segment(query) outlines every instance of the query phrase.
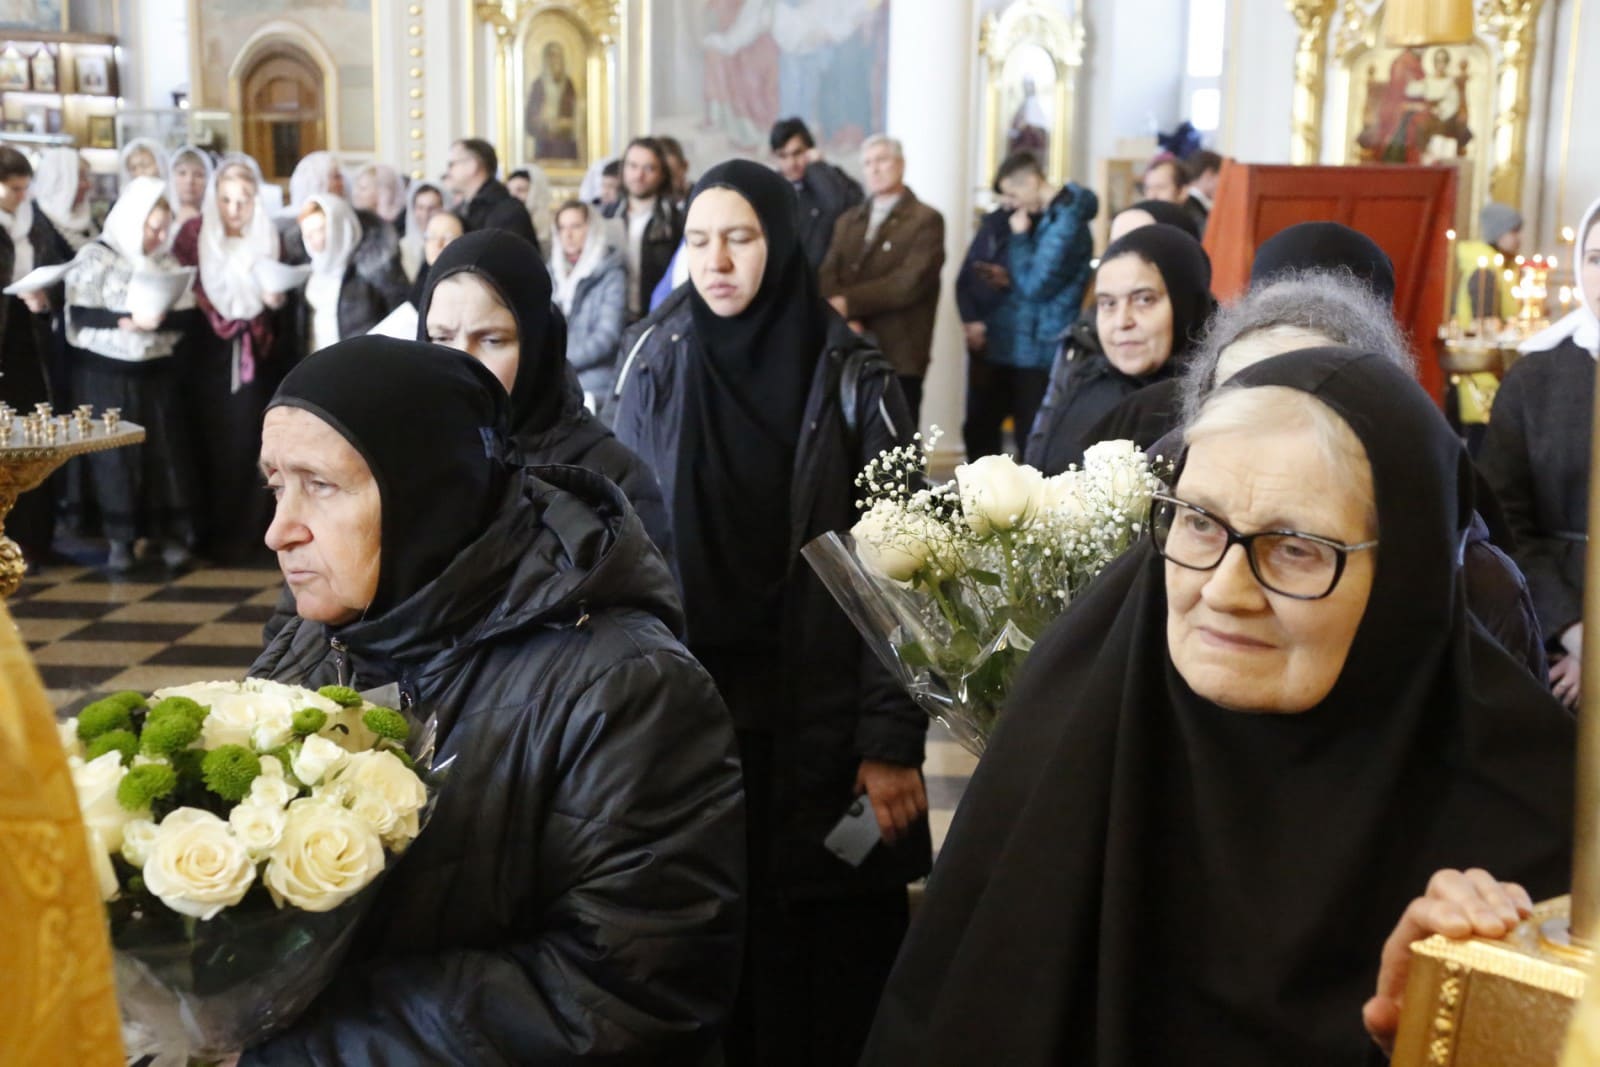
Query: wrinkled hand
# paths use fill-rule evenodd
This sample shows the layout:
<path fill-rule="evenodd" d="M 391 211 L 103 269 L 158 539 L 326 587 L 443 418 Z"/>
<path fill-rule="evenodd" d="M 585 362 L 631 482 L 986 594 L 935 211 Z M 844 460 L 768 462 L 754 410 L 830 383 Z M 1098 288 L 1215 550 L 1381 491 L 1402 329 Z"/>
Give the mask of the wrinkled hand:
<path fill-rule="evenodd" d="M 865 793 L 871 801 L 884 842 L 892 845 L 929 810 L 925 788 L 919 769 L 868 759 L 861 762 L 855 788 L 857 795 Z"/>
<path fill-rule="evenodd" d="M 1532 900 L 1520 885 L 1495 880 L 1488 872 L 1476 868 L 1466 871 L 1440 870 L 1430 879 L 1425 896 L 1413 899 L 1383 947 L 1376 993 L 1363 1007 L 1363 1022 L 1372 1038 L 1388 1053 L 1392 1053 L 1394 1040 L 1399 1026 L 1413 943 L 1435 933 L 1461 941 L 1476 935 L 1496 939 L 1510 933 L 1520 920 L 1532 915 Z"/>
<path fill-rule="evenodd" d="M 50 311 L 50 302 L 47 294 L 43 289 L 32 292 L 21 294 L 20 299 L 31 312 L 40 314 Z"/>
<path fill-rule="evenodd" d="M 287 294 L 280 292 L 275 293 L 266 291 L 263 295 L 263 303 L 268 307 L 272 309 L 279 309 L 283 307 L 286 301 Z"/>
<path fill-rule="evenodd" d="M 978 352 L 986 349 L 987 324 L 980 322 L 963 323 L 963 328 L 966 346 L 970 352 Z"/>
<path fill-rule="evenodd" d="M 1565 706 L 1570 709 L 1576 709 L 1581 691 L 1581 659 L 1575 655 L 1566 655 L 1560 657 L 1553 662 L 1549 670 L 1549 680 L 1553 695 Z"/>
<path fill-rule="evenodd" d="M 1019 207 L 1009 218 L 1009 226 L 1014 235 L 1026 235 L 1032 228 L 1032 220 L 1028 212 Z"/>
<path fill-rule="evenodd" d="M 842 317 L 849 319 L 848 303 L 845 295 L 836 295 L 828 299 L 829 305 Z"/>

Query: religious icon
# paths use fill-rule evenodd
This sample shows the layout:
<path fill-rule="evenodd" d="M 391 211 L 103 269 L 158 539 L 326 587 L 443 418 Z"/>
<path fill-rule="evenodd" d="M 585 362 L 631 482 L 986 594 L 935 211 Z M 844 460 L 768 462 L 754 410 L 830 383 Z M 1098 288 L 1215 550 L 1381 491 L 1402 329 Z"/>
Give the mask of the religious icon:
<path fill-rule="evenodd" d="M 1475 83 L 1471 60 L 1464 56 L 1455 62 L 1449 48 L 1435 47 L 1426 65 L 1422 48 L 1406 48 L 1391 60 L 1386 80 L 1378 77 L 1378 63 L 1368 65 L 1362 126 L 1356 141 L 1363 162 L 1423 164 L 1468 156 L 1468 146 L 1475 136 L 1472 129 L 1469 84 Z"/>
<path fill-rule="evenodd" d="M 534 141 L 534 154 L 537 159 L 575 160 L 579 158 L 577 120 L 580 108 L 576 87 L 568 74 L 565 53 L 560 42 L 550 41 L 544 45 L 542 70 L 530 87 L 525 114 L 526 131 Z"/>
<path fill-rule="evenodd" d="M 13 49 L 7 49 L 0 57 L 0 90 L 12 91 L 16 90 L 25 91 L 30 88 L 30 68 L 28 59 Z"/>
<path fill-rule="evenodd" d="M 1052 117 L 1055 103 L 1056 75 L 1055 62 L 1043 48 L 1034 43 L 1017 47 L 1006 59 L 1001 76 L 1002 100 L 1006 122 L 1004 156 L 1027 150 L 1048 164 L 1050 143 L 1054 124 Z"/>
<path fill-rule="evenodd" d="M 37 92 L 55 92 L 57 88 L 57 68 L 56 59 L 47 46 L 41 46 L 31 59 L 32 81 L 33 90 Z"/>
<path fill-rule="evenodd" d="M 524 56 L 524 70 L 530 74 L 523 117 L 523 124 L 533 160 L 575 166 L 584 165 L 587 97 L 584 38 L 579 28 L 562 15 L 552 12 L 535 19 L 527 35 Z"/>

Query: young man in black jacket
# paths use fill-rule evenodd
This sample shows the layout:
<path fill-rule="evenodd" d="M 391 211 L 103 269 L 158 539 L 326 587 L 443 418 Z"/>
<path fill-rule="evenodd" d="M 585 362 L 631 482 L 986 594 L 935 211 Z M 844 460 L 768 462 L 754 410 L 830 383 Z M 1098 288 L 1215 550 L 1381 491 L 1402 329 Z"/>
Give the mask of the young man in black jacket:
<path fill-rule="evenodd" d="M 604 210 L 605 217 L 620 220 L 622 241 L 628 269 L 627 320 L 631 324 L 649 312 L 651 295 L 669 267 L 683 235 L 684 213 L 673 201 L 671 175 L 665 150 L 655 138 L 642 137 L 632 141 L 624 153 L 622 164 L 623 194 L 617 202 Z"/>
<path fill-rule="evenodd" d="M 845 211 L 863 202 L 865 195 L 861 185 L 840 168 L 817 158 L 815 142 L 805 122 L 796 116 L 780 120 L 773 126 L 769 140 L 779 171 L 794 187 L 800 208 L 800 240 L 807 260 L 813 269 L 819 268 L 831 244 L 835 223 Z"/>

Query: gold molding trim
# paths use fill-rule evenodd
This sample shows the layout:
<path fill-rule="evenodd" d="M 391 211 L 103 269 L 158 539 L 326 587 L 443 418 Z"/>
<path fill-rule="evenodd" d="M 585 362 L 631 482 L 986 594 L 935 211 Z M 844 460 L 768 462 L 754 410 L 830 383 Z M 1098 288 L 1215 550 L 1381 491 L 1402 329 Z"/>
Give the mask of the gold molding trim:
<path fill-rule="evenodd" d="M 492 29 L 495 48 L 495 127 L 501 151 L 508 162 L 520 159 L 522 107 L 520 57 L 535 17 L 550 13 L 565 15 L 586 35 L 585 75 L 587 90 L 584 166 L 546 166 L 552 181 L 578 181 L 589 163 L 606 155 L 611 144 L 612 104 L 620 44 L 620 0 L 478 0 L 473 6 L 473 18 Z"/>
<path fill-rule="evenodd" d="M 1526 167 L 1527 131 L 1535 40 L 1541 0 L 1484 0 L 1478 10 L 1478 34 L 1498 41 L 1499 55 L 1494 79 L 1496 106 L 1493 135 L 1493 160 L 1490 181 L 1491 196 L 1496 200 L 1516 206 L 1521 204 L 1523 178 Z"/>
<path fill-rule="evenodd" d="M 1001 13 L 984 15 L 979 28 L 979 54 L 984 63 L 984 127 L 983 142 L 985 183 L 996 172 L 1002 159 L 1005 127 L 1001 110 L 1004 87 L 1002 83 L 1006 63 L 1019 47 L 1035 46 L 1045 51 L 1055 66 L 1054 112 L 1047 166 L 1052 179 L 1063 182 L 1071 179 L 1072 143 L 1075 135 L 1077 87 L 1086 41 L 1086 31 L 1080 12 L 1070 19 L 1044 0 L 1016 0 Z"/>
<path fill-rule="evenodd" d="M 1292 134 L 1290 158 L 1292 164 L 1314 164 L 1320 161 L 1322 142 L 1323 108 L 1326 86 L 1326 59 L 1329 22 L 1334 10 L 1335 0 L 1288 0 L 1287 5 L 1299 31 L 1295 59 L 1295 81 L 1292 110 Z"/>

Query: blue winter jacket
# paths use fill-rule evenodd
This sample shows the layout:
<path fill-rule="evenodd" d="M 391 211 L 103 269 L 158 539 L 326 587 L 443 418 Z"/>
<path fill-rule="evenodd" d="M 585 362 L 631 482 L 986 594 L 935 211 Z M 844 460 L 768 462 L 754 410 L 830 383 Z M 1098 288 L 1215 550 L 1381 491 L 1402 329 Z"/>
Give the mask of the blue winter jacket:
<path fill-rule="evenodd" d="M 1089 224 L 1098 211 L 1098 197 L 1090 190 L 1070 182 L 1056 197 L 1029 233 L 1011 236 L 1008 248 L 1008 268 L 1011 278 L 1010 296 L 994 312 L 988 322 L 990 361 L 1020 368 L 1049 369 L 1062 337 L 1075 325 L 1090 276 L 1093 245 Z"/>

